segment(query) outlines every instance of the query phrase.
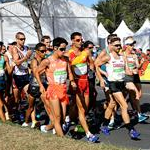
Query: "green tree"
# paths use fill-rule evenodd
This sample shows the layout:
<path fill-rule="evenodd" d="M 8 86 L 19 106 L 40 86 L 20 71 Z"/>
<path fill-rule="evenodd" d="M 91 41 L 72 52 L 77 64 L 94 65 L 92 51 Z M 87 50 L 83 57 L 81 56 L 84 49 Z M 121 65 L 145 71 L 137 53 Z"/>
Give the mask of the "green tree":
<path fill-rule="evenodd" d="M 106 29 L 111 33 L 116 29 L 122 20 L 123 15 L 122 11 L 121 2 L 118 1 L 120 0 L 107 0 L 105 1 L 99 1 L 98 4 L 94 5 L 93 6 L 94 9 L 98 11 L 98 23 L 101 22 L 102 22 Z"/>
<path fill-rule="evenodd" d="M 145 20 L 146 18 L 150 18 L 150 0 L 102 0 L 104 1 L 99 0 L 99 2 L 95 5 L 93 5 L 93 8 L 98 11 L 98 23 L 101 22 L 102 22 L 106 29 L 111 33 L 116 29 L 122 20 L 122 18 L 126 22 L 130 29 L 134 30 L 132 31 L 137 31 L 141 26 Z"/>

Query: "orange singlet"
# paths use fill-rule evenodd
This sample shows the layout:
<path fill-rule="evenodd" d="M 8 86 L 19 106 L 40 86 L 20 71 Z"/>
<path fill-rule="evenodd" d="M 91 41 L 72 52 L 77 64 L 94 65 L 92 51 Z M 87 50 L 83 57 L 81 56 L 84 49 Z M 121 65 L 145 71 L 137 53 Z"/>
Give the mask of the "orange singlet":
<path fill-rule="evenodd" d="M 49 66 L 46 70 L 46 74 L 49 86 L 48 87 L 46 93 L 46 98 L 50 100 L 53 100 L 58 99 L 62 102 L 66 102 L 67 105 L 69 103 L 69 99 L 67 93 L 67 87 L 66 83 L 67 77 L 67 62 L 61 59 L 54 60 L 53 56 L 51 56 L 49 57 L 48 58 L 50 62 Z"/>

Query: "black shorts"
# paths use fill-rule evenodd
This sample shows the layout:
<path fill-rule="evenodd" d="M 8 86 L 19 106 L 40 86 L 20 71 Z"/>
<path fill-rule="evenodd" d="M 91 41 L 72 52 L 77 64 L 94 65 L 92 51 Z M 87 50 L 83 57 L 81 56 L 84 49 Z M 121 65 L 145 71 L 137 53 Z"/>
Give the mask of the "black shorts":
<path fill-rule="evenodd" d="M 6 85 L 5 76 L 1 76 L 0 79 L 0 91 L 4 91 L 6 87 Z"/>
<path fill-rule="evenodd" d="M 35 86 L 31 84 L 29 84 L 28 91 L 27 90 L 28 94 L 29 94 L 33 97 L 35 98 L 39 98 L 40 96 L 41 95 L 39 86 Z"/>
<path fill-rule="evenodd" d="M 141 83 L 140 79 L 139 74 L 134 74 L 133 79 L 134 79 L 133 82 L 136 83 Z"/>
<path fill-rule="evenodd" d="M 27 75 L 13 75 L 13 78 L 15 82 L 15 84 L 19 90 L 22 90 L 28 83 L 29 85 L 29 74 L 25 74 Z"/>
<path fill-rule="evenodd" d="M 124 81 L 127 82 L 134 82 L 134 76 L 130 75 L 125 75 Z"/>
<path fill-rule="evenodd" d="M 126 82 L 122 81 L 117 82 L 119 81 L 115 81 L 113 82 L 109 82 L 109 88 L 111 93 L 122 92 L 125 88 L 125 83 Z"/>

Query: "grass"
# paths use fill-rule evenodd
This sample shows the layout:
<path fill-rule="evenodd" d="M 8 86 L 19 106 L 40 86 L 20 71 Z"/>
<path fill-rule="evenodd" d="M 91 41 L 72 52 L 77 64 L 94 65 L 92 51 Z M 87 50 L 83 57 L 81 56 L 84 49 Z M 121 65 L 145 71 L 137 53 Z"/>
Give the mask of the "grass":
<path fill-rule="evenodd" d="M 94 144 L 79 140 L 74 140 L 70 138 L 64 137 L 58 137 L 54 135 L 50 134 L 46 134 L 42 133 L 38 130 L 26 128 L 23 128 L 18 125 L 15 125 L 11 123 L 10 124 L 4 123 L 6 124 L 1 123 L 0 126 L 0 150 L 68 150 L 109 150 L 129 150 L 129 149 L 118 147 L 117 147 L 110 145 L 106 145 L 102 143 L 100 143 Z"/>

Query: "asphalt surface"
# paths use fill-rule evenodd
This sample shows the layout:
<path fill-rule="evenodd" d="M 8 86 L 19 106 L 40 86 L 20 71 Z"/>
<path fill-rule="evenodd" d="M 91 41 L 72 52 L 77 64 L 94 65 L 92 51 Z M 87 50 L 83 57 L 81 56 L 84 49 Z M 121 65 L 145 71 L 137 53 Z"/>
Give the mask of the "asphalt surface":
<path fill-rule="evenodd" d="M 136 140 L 134 140 L 130 139 L 129 134 L 128 136 L 128 131 L 123 127 L 119 129 L 115 130 L 112 130 L 110 135 L 108 136 L 106 136 L 102 133 L 99 134 L 100 140 L 102 142 L 106 144 L 112 144 L 118 146 L 124 147 L 131 148 L 150 150 L 150 117 L 149 119 L 142 123 L 139 123 L 135 125 L 135 129 L 140 132 L 140 139 Z M 148 115 L 150 115 L 150 84 L 143 84 L 142 87 L 143 94 L 141 100 L 141 105 L 142 111 L 146 113 Z M 98 87 L 97 86 L 98 94 L 97 101 L 98 99 L 98 101 L 104 98 L 106 98 L 105 97 L 102 90 Z M 129 108 L 130 110 L 130 107 Z"/>

